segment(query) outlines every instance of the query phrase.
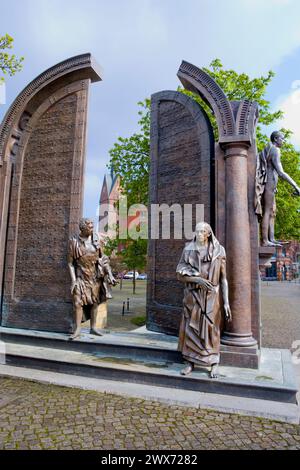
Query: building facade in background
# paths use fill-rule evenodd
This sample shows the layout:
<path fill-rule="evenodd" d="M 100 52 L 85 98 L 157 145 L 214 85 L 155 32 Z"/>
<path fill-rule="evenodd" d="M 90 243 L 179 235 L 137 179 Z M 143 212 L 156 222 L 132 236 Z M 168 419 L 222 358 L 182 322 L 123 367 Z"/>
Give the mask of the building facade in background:
<path fill-rule="evenodd" d="M 117 223 L 117 211 L 116 204 L 119 198 L 120 190 L 120 182 L 119 177 L 114 174 L 113 169 L 111 172 L 104 175 L 102 186 L 100 194 L 99 205 L 98 232 L 101 238 L 110 237 L 113 232 L 113 227 L 110 227 L 109 224 Z"/>
<path fill-rule="evenodd" d="M 297 241 L 290 241 L 281 247 L 277 247 L 275 256 L 270 259 L 271 267 L 265 268 L 261 270 L 262 279 L 276 280 L 281 281 L 290 281 L 295 279 L 300 278 L 300 243 Z"/>

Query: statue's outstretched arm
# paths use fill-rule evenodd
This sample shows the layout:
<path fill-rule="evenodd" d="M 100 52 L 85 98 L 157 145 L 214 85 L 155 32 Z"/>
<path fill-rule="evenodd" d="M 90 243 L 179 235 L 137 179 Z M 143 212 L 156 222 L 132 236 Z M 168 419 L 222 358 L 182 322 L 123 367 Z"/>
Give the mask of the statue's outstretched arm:
<path fill-rule="evenodd" d="M 273 151 L 272 154 L 272 162 L 275 169 L 278 174 L 278 176 L 288 182 L 298 193 L 300 196 L 300 189 L 297 184 L 284 170 L 281 162 L 280 155 L 279 151 Z"/>

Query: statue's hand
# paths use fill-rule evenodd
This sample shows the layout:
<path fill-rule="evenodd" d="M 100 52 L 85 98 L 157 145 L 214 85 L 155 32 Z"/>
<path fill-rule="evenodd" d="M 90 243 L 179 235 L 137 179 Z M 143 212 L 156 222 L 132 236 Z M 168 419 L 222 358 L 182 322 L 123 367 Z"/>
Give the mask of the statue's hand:
<path fill-rule="evenodd" d="M 197 277 L 197 282 L 198 287 L 202 288 L 210 292 L 212 292 L 214 290 L 214 286 L 213 285 L 209 280 L 204 279 L 200 277 Z"/>
<path fill-rule="evenodd" d="M 226 303 L 225 302 L 224 307 L 225 318 L 227 322 L 231 322 L 232 320 L 232 316 L 230 307 L 228 303 Z"/>
<path fill-rule="evenodd" d="M 73 294 L 76 287 L 78 287 L 78 284 L 76 280 L 74 281 L 72 281 L 71 288 L 71 294 Z"/>
<path fill-rule="evenodd" d="M 298 186 L 296 189 L 295 187 L 295 192 L 293 193 L 297 196 L 300 196 L 300 189 Z"/>

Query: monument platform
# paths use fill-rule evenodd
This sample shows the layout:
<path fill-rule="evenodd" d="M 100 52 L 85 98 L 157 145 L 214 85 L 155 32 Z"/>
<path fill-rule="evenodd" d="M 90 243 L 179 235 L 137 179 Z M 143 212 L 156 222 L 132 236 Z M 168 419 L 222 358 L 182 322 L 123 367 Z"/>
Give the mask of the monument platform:
<path fill-rule="evenodd" d="M 101 337 L 93 336 L 84 331 L 79 339 L 71 342 L 66 334 L 14 329 L 0 327 L 0 338 L 5 344 L 5 357 L 7 365 L 37 369 L 103 380 L 140 384 L 205 393 L 268 400 L 284 403 L 297 404 L 297 387 L 295 381 L 290 352 L 286 350 L 272 349 L 262 349 L 259 369 L 241 368 L 220 366 L 220 374 L 218 379 L 210 379 L 208 369 L 198 367 L 188 376 L 181 376 L 182 359 L 177 350 L 177 338 L 158 333 L 149 332 L 144 328 L 124 333 L 106 333 Z"/>

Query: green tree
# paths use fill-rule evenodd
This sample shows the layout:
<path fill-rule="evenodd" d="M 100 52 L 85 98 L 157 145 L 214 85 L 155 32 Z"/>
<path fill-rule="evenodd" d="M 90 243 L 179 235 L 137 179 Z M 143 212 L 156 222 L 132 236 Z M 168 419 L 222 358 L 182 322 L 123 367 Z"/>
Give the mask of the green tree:
<path fill-rule="evenodd" d="M 300 198 L 294 195 L 293 189 L 286 181 L 279 180 L 278 187 L 278 191 L 276 195 L 277 214 L 275 227 L 276 231 L 276 237 L 281 240 L 300 240 L 300 219 L 299 215 L 300 205 Z M 298 186 L 300 185 L 300 167 L 299 169 L 300 154 L 291 143 L 286 142 L 282 149 L 282 160 L 285 171 L 297 182 Z M 285 132 L 288 138 L 289 133 Z"/>
<path fill-rule="evenodd" d="M 22 63 L 24 59 L 23 57 L 19 58 L 19 59 L 13 54 L 8 53 L 7 50 L 12 49 L 13 45 L 13 38 L 7 34 L 3 35 L 5 36 L 0 37 L 0 70 L 3 75 L 9 74 L 11 76 L 22 69 Z M 4 82 L 4 76 L 0 76 L 0 82 Z"/>
<path fill-rule="evenodd" d="M 274 76 L 274 72 L 269 71 L 267 75 L 252 79 L 246 74 L 239 74 L 233 70 L 225 70 L 220 60 L 215 58 L 208 68 L 204 68 L 205 72 L 209 74 L 219 85 L 223 90 L 230 101 L 247 99 L 251 101 L 256 101 L 259 106 L 259 117 L 256 134 L 258 152 L 262 150 L 269 140 L 269 135 L 266 134 L 266 127 L 283 117 L 283 113 L 280 109 L 271 113 L 271 105 L 269 101 L 265 99 L 266 91 Z M 292 196 L 293 190 L 287 182 L 279 180 L 278 185 L 278 192 L 276 196 L 277 209 L 276 226 L 275 224 L 276 237 L 283 240 L 296 239 L 300 239 L 300 224 L 298 211 L 300 208 L 300 198 Z M 300 154 L 289 141 L 291 135 L 291 131 L 284 129 L 280 129 L 284 134 L 286 138 L 286 142 L 281 151 L 283 167 L 288 174 L 296 181 L 299 186 L 300 182 Z M 200 96 L 186 90 L 179 88 L 178 90 L 194 98 L 205 110 L 212 124 L 216 141 L 218 138 L 218 132 L 216 120 L 210 107 L 202 100 Z"/>
<path fill-rule="evenodd" d="M 110 161 L 109 166 L 120 176 L 122 191 L 127 194 L 129 203 L 140 203 L 147 204 L 148 198 L 148 186 L 150 155 L 150 99 L 139 103 L 140 109 L 139 131 L 128 138 L 119 138 L 118 141 L 110 151 Z M 245 73 L 240 74 L 233 70 L 226 70 L 219 59 L 215 59 L 205 70 L 219 85 L 223 89 L 229 100 L 240 100 L 245 99 L 256 101 L 259 106 L 259 118 L 256 136 L 258 151 L 262 149 L 270 139 L 266 132 L 266 127 L 273 124 L 283 116 L 282 110 L 272 112 L 270 103 L 265 97 L 267 89 L 274 76 L 274 72 L 270 71 L 264 76 L 252 79 Z M 276 236 L 281 239 L 299 239 L 299 217 L 297 212 L 300 207 L 300 199 L 292 196 L 292 190 L 286 182 L 280 180 L 278 186 L 277 203 Z M 283 167 L 296 182 L 300 185 L 299 153 L 288 140 L 291 134 L 289 130 L 281 129 L 287 137 L 287 142 L 282 149 L 282 159 Z M 198 95 L 179 87 L 178 91 L 190 96 L 198 102 L 206 112 L 212 124 L 216 141 L 218 138 L 218 133 L 216 120 L 211 109 Z"/>
<path fill-rule="evenodd" d="M 121 192 L 127 196 L 128 207 L 137 203 L 148 205 L 148 190 L 150 159 L 150 99 L 147 99 L 143 102 L 139 102 L 139 119 L 138 123 L 140 130 L 128 138 L 119 138 L 110 151 L 110 157 L 109 168 L 113 170 L 120 178 L 120 186 Z M 147 240 L 140 238 L 136 240 L 120 240 L 118 237 L 114 240 L 109 240 L 106 246 L 106 252 L 110 255 L 117 251 L 121 257 L 128 270 L 144 270 L 146 265 L 147 245 Z M 133 281 L 133 293 L 135 293 L 135 275 Z"/>
<path fill-rule="evenodd" d="M 138 106 L 141 108 L 138 113 L 140 117 L 138 124 L 140 128 L 138 133 L 134 133 L 131 137 L 125 138 L 119 137 L 118 140 L 110 151 L 110 161 L 108 167 L 114 171 L 120 178 L 121 191 L 127 195 L 129 206 L 136 203 L 148 204 L 148 187 L 150 160 L 150 99 L 145 99 L 144 103 L 139 101 Z"/>
<path fill-rule="evenodd" d="M 105 244 L 104 251 L 107 255 L 112 257 L 111 266 L 115 266 L 114 259 L 118 260 L 118 264 L 116 267 L 121 267 L 125 266 L 128 271 L 134 271 L 133 282 L 133 294 L 135 294 L 136 288 L 136 282 L 135 275 L 136 271 L 144 272 L 147 262 L 146 253 L 147 255 L 147 240 L 143 239 L 133 240 L 121 240 L 117 237 L 114 239 L 106 239 Z"/>

